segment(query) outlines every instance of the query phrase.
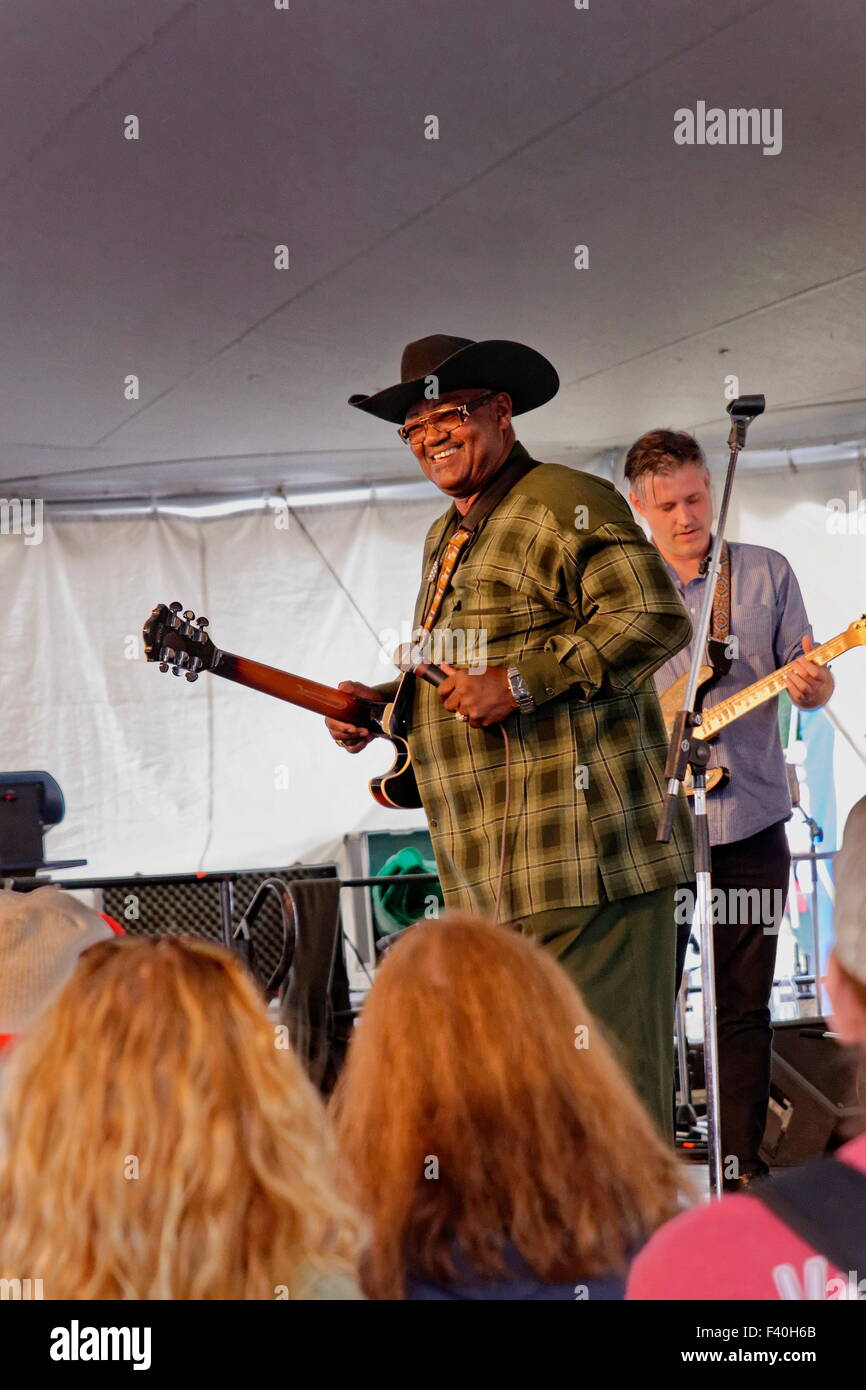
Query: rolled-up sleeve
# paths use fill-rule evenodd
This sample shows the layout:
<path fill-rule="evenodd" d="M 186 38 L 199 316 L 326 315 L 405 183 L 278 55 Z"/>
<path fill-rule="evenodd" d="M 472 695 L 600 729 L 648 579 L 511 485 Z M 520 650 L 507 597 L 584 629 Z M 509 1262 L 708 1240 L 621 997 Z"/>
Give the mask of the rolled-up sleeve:
<path fill-rule="evenodd" d="M 600 694 L 616 695 L 633 691 L 691 640 L 691 623 L 656 550 L 637 527 L 606 523 L 581 540 L 574 557 L 583 621 L 574 630 L 548 636 L 544 651 L 524 654 L 518 667 L 537 705 L 569 691 L 587 702 Z"/>

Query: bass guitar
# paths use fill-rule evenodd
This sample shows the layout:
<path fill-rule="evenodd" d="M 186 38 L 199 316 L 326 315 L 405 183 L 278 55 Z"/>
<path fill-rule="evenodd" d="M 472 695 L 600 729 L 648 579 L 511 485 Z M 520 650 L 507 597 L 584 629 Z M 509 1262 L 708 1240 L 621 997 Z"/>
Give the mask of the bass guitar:
<path fill-rule="evenodd" d="M 209 621 L 176 603 L 157 605 L 144 625 L 142 634 L 146 661 L 159 663 L 159 669 L 192 682 L 204 671 L 322 715 L 362 727 L 391 742 L 395 755 L 391 769 L 369 781 L 370 793 L 381 806 L 399 809 L 414 809 L 421 806 L 407 739 L 407 722 L 412 676 L 402 675 L 392 703 L 366 701 L 342 691 L 219 649 L 205 632 Z"/>

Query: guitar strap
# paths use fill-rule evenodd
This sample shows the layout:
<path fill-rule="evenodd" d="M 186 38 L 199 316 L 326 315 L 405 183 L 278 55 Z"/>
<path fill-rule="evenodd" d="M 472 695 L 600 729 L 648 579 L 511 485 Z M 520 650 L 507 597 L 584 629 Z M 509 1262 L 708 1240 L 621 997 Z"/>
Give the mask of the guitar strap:
<path fill-rule="evenodd" d="M 435 577 L 435 587 L 432 600 L 421 626 L 425 633 L 429 633 L 434 625 L 455 569 L 463 549 L 472 538 L 474 532 L 461 525 L 453 533 L 448 543 L 444 556 L 437 563 L 434 571 Z"/>
<path fill-rule="evenodd" d="M 711 638 L 724 643 L 730 634 L 731 606 L 730 553 L 727 541 L 722 541 L 721 562 L 714 596 L 711 623 Z"/>
<path fill-rule="evenodd" d="M 800 1238 L 844 1273 L 864 1270 L 866 1263 L 866 1174 L 847 1162 L 831 1156 L 818 1158 L 777 1173 L 750 1186 L 747 1193 L 758 1199 Z M 824 1290 L 818 1297 L 826 1297 Z"/>

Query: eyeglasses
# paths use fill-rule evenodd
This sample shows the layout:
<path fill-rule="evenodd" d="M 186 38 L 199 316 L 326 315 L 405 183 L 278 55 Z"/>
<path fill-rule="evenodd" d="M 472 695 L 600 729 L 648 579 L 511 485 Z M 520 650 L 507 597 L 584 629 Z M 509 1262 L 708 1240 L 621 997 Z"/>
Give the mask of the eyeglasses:
<path fill-rule="evenodd" d="M 429 425 L 434 425 L 437 429 L 450 433 L 466 420 L 471 412 L 497 395 L 497 391 L 490 391 L 475 400 L 463 404 L 451 405 L 429 415 L 421 417 L 398 429 L 399 437 L 407 444 L 413 447 L 421 442 Z"/>

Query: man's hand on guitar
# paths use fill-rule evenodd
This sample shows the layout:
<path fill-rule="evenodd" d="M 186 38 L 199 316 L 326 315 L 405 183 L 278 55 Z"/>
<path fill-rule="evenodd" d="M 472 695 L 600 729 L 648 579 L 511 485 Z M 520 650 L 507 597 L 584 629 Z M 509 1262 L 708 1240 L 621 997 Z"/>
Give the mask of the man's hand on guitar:
<path fill-rule="evenodd" d="M 325 718 L 325 725 L 336 743 L 350 753 L 357 753 L 363 750 L 375 736 L 370 730 L 330 718 Z M 382 697 L 380 693 L 363 684 L 349 681 L 339 683 L 338 690 L 375 703 L 381 703 Z"/>
<path fill-rule="evenodd" d="M 488 727 L 497 724 L 515 712 L 517 705 L 509 686 L 506 667 L 489 668 L 482 672 L 455 668 L 443 662 L 440 668 L 447 673 L 448 678 L 436 689 L 439 697 L 446 709 L 464 717 L 473 728 Z"/>
<path fill-rule="evenodd" d="M 805 655 L 793 661 L 791 672 L 785 683 L 793 702 L 800 708 L 806 710 L 817 709 L 827 702 L 833 692 L 834 686 L 834 678 L 827 667 L 818 665 Z M 803 649 L 806 654 L 813 649 L 813 641 L 805 634 L 803 640 Z"/>

